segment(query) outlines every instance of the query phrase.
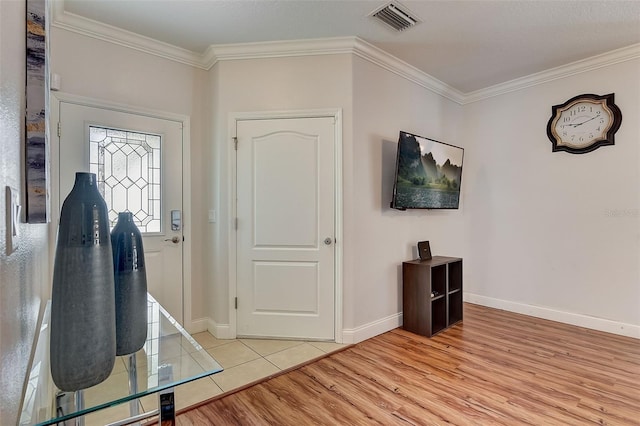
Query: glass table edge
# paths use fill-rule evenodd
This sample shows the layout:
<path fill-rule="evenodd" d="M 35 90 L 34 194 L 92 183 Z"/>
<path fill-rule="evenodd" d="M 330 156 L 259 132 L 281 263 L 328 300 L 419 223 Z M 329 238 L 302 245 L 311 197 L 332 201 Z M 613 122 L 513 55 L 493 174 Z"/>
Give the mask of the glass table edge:
<path fill-rule="evenodd" d="M 61 416 L 54 416 L 46 420 L 36 423 L 34 417 L 34 411 L 29 412 L 25 405 L 27 401 L 28 387 L 30 380 L 26 380 L 22 395 L 18 425 L 29 425 L 42 426 L 55 424 L 134 400 L 212 375 L 224 371 L 223 367 L 208 354 L 215 364 L 215 368 L 203 371 L 194 375 L 166 383 L 116 399 Z M 27 372 L 29 378 L 42 367 L 37 363 L 38 351 L 43 349 L 39 346 L 44 333 L 46 337 L 48 346 L 48 340 L 51 300 L 48 300 L 45 307 L 38 334 L 38 338 L 34 346 L 34 355 Z M 202 347 L 151 295 L 147 293 L 148 302 L 153 303 L 180 335 L 190 343 L 196 350 L 191 354 L 206 352 Z M 47 363 L 46 368 L 50 368 Z"/>
<path fill-rule="evenodd" d="M 120 399 L 94 406 L 86 409 L 62 416 L 53 418 L 43 422 L 34 424 L 34 426 L 44 426 L 56 424 L 82 416 L 90 414 L 98 411 L 140 398 L 148 395 L 152 395 L 171 388 L 221 372 L 224 369 L 220 368 L 214 371 L 208 371 L 192 377 L 179 381 L 156 387 L 149 390 L 141 391 L 136 394 L 127 396 Z"/>

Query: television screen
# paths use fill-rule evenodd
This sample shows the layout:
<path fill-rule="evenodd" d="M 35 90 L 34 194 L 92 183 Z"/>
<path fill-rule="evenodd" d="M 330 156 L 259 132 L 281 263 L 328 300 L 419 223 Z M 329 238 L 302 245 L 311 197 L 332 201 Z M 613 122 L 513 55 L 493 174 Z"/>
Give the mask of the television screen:
<path fill-rule="evenodd" d="M 400 131 L 396 163 L 395 182 L 391 207 L 399 210 L 412 209 L 457 209 L 459 205 L 462 171 L 462 166 L 464 150 L 458 147 L 427 138 Z"/>

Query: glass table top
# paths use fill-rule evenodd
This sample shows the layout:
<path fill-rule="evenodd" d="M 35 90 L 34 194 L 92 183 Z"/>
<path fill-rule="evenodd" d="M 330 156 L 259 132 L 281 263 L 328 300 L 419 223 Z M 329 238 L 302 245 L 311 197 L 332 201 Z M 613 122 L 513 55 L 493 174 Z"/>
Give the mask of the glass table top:
<path fill-rule="evenodd" d="M 49 365 L 49 356 L 50 300 L 46 306 L 25 391 L 19 425 L 50 425 L 152 394 L 220 372 L 222 368 L 180 325 L 152 296 L 148 294 L 148 326 L 147 339 L 142 349 L 130 356 L 116 357 L 115 366 L 110 376 L 102 383 L 82 391 L 84 404 L 74 404 L 74 392 L 62 392 L 56 388 L 51 376 Z M 76 409 L 76 405 L 80 405 L 80 409 Z"/>

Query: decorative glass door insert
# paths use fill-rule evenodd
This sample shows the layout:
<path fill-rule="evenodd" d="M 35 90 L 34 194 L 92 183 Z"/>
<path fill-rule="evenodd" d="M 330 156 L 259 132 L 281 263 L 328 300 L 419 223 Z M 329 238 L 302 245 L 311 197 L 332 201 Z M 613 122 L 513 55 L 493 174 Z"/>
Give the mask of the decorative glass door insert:
<path fill-rule="evenodd" d="M 99 189 L 107 204 L 111 228 L 115 226 L 119 212 L 128 211 L 132 213 L 136 224 L 142 233 L 161 233 L 162 218 L 161 211 L 161 136 L 90 125 L 89 130 L 90 156 L 90 171 L 96 174 Z"/>
<path fill-rule="evenodd" d="M 72 189 L 77 171 L 96 173 L 100 189 L 108 207 L 113 227 L 119 211 L 131 211 L 142 233 L 147 273 L 148 291 L 179 322 L 183 322 L 183 227 L 174 231 L 170 225 L 172 211 L 180 212 L 182 208 L 183 190 L 183 122 L 140 114 L 62 101 L 59 105 L 60 144 L 59 149 L 60 166 L 57 209 L 61 208 L 62 200 Z"/>

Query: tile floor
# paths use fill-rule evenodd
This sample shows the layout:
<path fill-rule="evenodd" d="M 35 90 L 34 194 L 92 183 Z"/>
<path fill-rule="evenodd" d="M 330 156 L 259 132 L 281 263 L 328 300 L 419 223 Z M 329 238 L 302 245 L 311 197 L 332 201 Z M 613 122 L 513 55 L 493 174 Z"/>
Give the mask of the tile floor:
<path fill-rule="evenodd" d="M 176 411 L 268 376 L 347 346 L 329 342 L 247 339 L 222 340 L 216 338 L 207 332 L 193 334 L 194 339 L 224 368 L 224 372 L 175 387 L 176 403 Z M 85 426 L 108 424 L 129 416 L 129 404 L 125 403 L 85 416 Z M 123 361 L 122 366 L 116 365 L 114 373 L 108 380 L 99 386 L 104 386 L 104 391 L 108 393 L 109 381 L 127 380 L 126 368 Z M 141 412 L 156 409 L 158 404 L 157 395 L 150 395 L 139 400 Z"/>

